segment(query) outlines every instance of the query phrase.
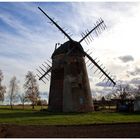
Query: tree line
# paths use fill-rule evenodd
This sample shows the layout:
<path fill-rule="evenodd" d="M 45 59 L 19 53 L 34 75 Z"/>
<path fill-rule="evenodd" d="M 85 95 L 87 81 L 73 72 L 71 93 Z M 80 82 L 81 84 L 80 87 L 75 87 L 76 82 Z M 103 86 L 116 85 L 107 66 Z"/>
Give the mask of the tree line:
<path fill-rule="evenodd" d="M 8 92 L 6 86 L 2 84 L 4 77 L 2 70 L 0 70 L 0 101 L 3 102 L 4 102 L 5 96 L 6 91 L 7 91 L 9 99 L 9 104 L 10 102 L 11 109 L 13 109 L 13 103 L 16 102 L 17 98 L 17 96 L 20 100 L 24 109 L 24 103 L 27 102 L 31 102 L 32 107 L 34 110 L 34 106 L 38 103 L 41 105 L 42 104 L 46 104 L 46 101 L 44 100 L 40 100 L 40 97 L 39 86 L 37 82 L 36 77 L 33 73 L 34 72 L 28 71 L 27 74 L 25 76 L 25 81 L 23 86 L 24 90 L 24 93 L 20 94 L 19 93 L 19 82 L 16 77 L 17 76 L 13 76 L 10 81 L 9 85 L 9 89 Z M 116 89 L 112 91 L 111 92 L 111 93 L 104 96 L 101 96 L 101 99 L 102 101 L 105 97 L 105 100 L 118 99 L 122 100 L 122 101 L 126 99 L 133 99 L 138 96 L 140 96 L 140 85 L 135 86 L 135 88 L 128 84 L 127 84 L 124 86 L 123 84 L 119 84 Z"/>
<path fill-rule="evenodd" d="M 135 99 L 135 98 L 140 96 L 140 85 L 139 84 L 134 86 L 133 86 L 129 84 L 123 85 L 124 84 L 119 84 L 116 89 L 111 92 L 110 94 L 106 95 L 106 99 L 110 100 L 111 99 L 118 99 L 122 100 L 131 99 L 129 100 L 134 99 Z"/>
<path fill-rule="evenodd" d="M 27 74 L 25 76 L 25 82 L 23 86 L 25 92 L 23 94 L 19 94 L 19 82 L 16 77 L 17 76 L 13 76 L 10 81 L 9 85 L 9 89 L 8 92 L 6 86 L 2 84 L 2 82 L 4 78 L 4 76 L 2 70 L 0 70 L 0 101 L 3 102 L 4 102 L 5 99 L 5 95 L 6 91 L 8 93 L 8 97 L 11 108 L 12 109 L 13 109 L 13 105 L 15 101 L 16 103 L 17 98 L 20 99 L 20 100 L 22 104 L 24 109 L 24 103 L 28 101 L 29 102 L 31 102 L 32 108 L 33 110 L 34 108 L 34 106 L 38 103 L 36 102 L 41 101 L 40 98 L 39 86 L 37 82 L 36 77 L 33 73 L 34 72 L 28 71 Z"/>

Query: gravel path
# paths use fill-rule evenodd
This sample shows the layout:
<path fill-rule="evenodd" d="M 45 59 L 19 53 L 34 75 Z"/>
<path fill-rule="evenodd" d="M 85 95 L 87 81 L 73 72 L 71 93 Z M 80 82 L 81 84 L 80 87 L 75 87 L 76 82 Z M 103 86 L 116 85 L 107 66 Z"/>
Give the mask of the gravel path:
<path fill-rule="evenodd" d="M 26 126 L 20 125 L 2 124 L 0 124 L 0 138 L 43 138 L 140 138 L 140 123 L 121 123 L 119 124 L 102 124 L 84 125 L 70 125 L 72 126 L 64 125 L 58 126 L 34 125 L 30 125 Z"/>

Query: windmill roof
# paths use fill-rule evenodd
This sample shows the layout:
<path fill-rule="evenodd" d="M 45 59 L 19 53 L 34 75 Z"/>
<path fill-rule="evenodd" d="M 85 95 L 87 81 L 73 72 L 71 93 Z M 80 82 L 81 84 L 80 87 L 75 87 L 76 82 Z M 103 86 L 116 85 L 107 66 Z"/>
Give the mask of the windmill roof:
<path fill-rule="evenodd" d="M 52 55 L 52 58 L 57 55 L 64 54 L 68 53 L 74 46 L 76 48 L 68 55 L 83 55 L 82 51 L 84 51 L 83 48 L 79 42 L 73 41 L 68 41 L 66 42 L 56 49 Z"/>

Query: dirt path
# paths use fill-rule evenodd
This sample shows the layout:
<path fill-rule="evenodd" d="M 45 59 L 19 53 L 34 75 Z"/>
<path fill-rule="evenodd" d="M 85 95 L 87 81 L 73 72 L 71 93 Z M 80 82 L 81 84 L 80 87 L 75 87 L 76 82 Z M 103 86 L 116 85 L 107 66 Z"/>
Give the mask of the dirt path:
<path fill-rule="evenodd" d="M 65 125 L 57 126 L 47 126 L 31 125 L 27 126 L 4 124 L 0 124 L 0 138 L 4 137 L 11 138 L 137 138 L 135 137 L 140 138 L 140 123 L 123 123 L 119 124 L 101 124 L 85 125 L 81 125 L 63 126 Z"/>

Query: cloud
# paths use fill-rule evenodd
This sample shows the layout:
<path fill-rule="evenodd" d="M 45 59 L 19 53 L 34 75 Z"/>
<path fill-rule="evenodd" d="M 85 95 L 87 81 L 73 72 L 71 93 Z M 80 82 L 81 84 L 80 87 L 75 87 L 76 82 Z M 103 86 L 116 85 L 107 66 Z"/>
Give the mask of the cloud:
<path fill-rule="evenodd" d="M 127 72 L 129 75 L 136 76 L 140 75 L 140 68 L 136 66 L 134 70 L 130 71 L 127 71 Z"/>
<path fill-rule="evenodd" d="M 127 55 L 118 57 L 122 62 L 126 63 L 131 61 L 135 61 L 134 60 L 133 56 L 129 55 Z"/>
<path fill-rule="evenodd" d="M 50 93 L 46 92 L 40 92 L 39 97 L 40 95 L 41 99 L 47 99 L 48 102 L 49 95 L 48 94 Z"/>
<path fill-rule="evenodd" d="M 111 86 L 109 81 L 107 84 L 106 82 L 100 82 L 96 84 L 96 86 L 105 87 L 110 87 Z"/>
<path fill-rule="evenodd" d="M 96 88 L 91 91 L 93 99 L 101 99 L 101 97 L 105 96 L 113 92 L 112 91 L 110 88 L 107 88 L 103 89 L 105 88 L 102 89 Z"/>
<path fill-rule="evenodd" d="M 92 58 L 99 58 L 108 71 L 112 74 L 117 76 L 117 80 L 121 79 L 130 80 L 128 79 L 132 77 L 126 77 L 127 71 L 132 67 L 128 67 L 121 63 L 122 60 L 116 61 L 113 60 L 114 57 L 122 56 L 126 56 L 126 54 L 130 54 L 132 56 L 129 60 L 128 62 L 134 62 L 134 57 L 136 62 L 140 63 L 139 50 L 138 52 L 139 44 L 139 40 L 138 35 L 140 31 L 139 25 L 140 23 L 139 17 L 140 13 L 140 3 L 129 3 L 125 2 L 121 3 L 117 2 L 117 3 L 106 2 L 104 3 L 78 3 L 78 5 L 77 6 L 74 2 L 73 5 L 73 9 L 75 13 L 73 18 L 76 19 L 75 22 L 79 31 L 83 30 L 83 32 L 86 28 L 90 29 L 91 28 L 93 24 L 99 18 L 97 17 L 102 17 L 107 27 L 106 31 L 103 32 L 99 37 L 94 39 L 94 40 L 91 44 L 87 46 L 84 44 L 83 46 L 96 49 L 95 50 L 93 54 L 95 56 Z M 76 17 L 80 17 L 77 20 Z M 130 66 L 134 67 L 134 64 Z M 93 75 L 92 73 L 93 77 L 95 77 L 94 73 Z M 132 36 L 135 34 L 137 36 Z M 130 64 L 132 63 L 128 63 L 126 64 Z M 84 27 L 81 29 L 79 28 Z"/>
<path fill-rule="evenodd" d="M 132 78 L 134 79 L 130 80 L 130 83 L 134 85 L 140 85 L 140 77 L 136 77 L 138 78 Z"/>
<path fill-rule="evenodd" d="M 103 18 L 108 28 L 99 38 L 94 39 L 93 43 L 87 46 L 83 43 L 84 49 L 90 48 L 88 49 L 94 48 L 94 52 L 93 55 L 101 60 L 108 71 L 116 74 L 116 76 L 125 80 L 126 80 L 124 76 L 128 69 L 121 66 L 121 62 L 114 62 L 113 58 L 119 56 L 123 56 L 126 54 L 132 54 L 132 56 L 138 56 L 134 58 L 139 59 L 139 53 L 138 49 L 133 49 L 138 47 L 139 37 L 137 36 L 133 37 L 132 34 L 139 33 L 139 7 L 139 3 L 115 3 L 107 2 L 103 3 L 91 2 L 65 3 L 59 3 L 46 2 L 42 3 L 0 3 L 0 45 L 0 58 L 1 68 L 5 75 L 5 81 L 9 81 L 10 77 L 16 75 L 20 80 L 24 82 L 24 76 L 28 70 L 34 71 L 36 75 L 35 69 L 44 62 L 43 61 L 49 58 L 54 50 L 54 45 L 58 42 L 63 43 L 66 41 L 61 33 L 55 27 L 48 24 L 48 20 L 37 8 L 38 5 L 44 9 L 51 17 L 55 17 L 56 20 L 59 20 L 59 25 L 64 26 L 69 29 L 70 33 L 73 33 L 73 39 L 80 40 L 80 33 L 87 29 L 91 29 L 98 18 L 101 17 Z M 97 93 L 107 92 L 100 89 L 106 87 L 103 83 L 98 83 L 96 76 L 92 70 L 90 77 L 89 78 L 91 85 L 91 89 L 98 87 L 100 90 L 94 92 Z M 49 83 L 46 85 L 40 82 L 40 91 L 49 91 Z M 90 73 L 88 70 L 88 74 Z"/>
<path fill-rule="evenodd" d="M 136 85 L 140 85 L 140 77 L 136 77 L 128 80 L 121 80 L 117 81 L 116 89 L 117 87 L 118 89 L 121 84 L 121 87 L 126 87 L 128 85 L 131 87 L 135 87 Z"/>
<path fill-rule="evenodd" d="M 24 81 L 25 75 L 29 70 L 34 72 L 35 75 L 37 73 L 36 68 L 40 65 L 47 59 L 52 56 L 51 55 L 52 51 L 53 53 L 55 43 L 54 38 L 58 39 L 56 38 L 62 35 L 58 32 L 54 34 L 53 30 L 50 29 L 50 27 L 47 22 L 45 18 L 43 22 L 42 23 L 41 15 L 43 14 L 38 11 L 37 13 L 37 7 L 33 6 L 33 4 L 29 3 L 0 3 L 0 8 L 1 6 L 0 13 L 1 13 L 0 18 L 0 56 L 1 68 L 4 74 L 4 79 L 5 85 L 7 85 L 8 86 L 10 78 L 14 75 L 21 81 L 21 88 Z M 40 82 L 40 90 L 49 90 L 49 84 L 45 85 Z M 8 6 L 12 7 L 13 11 L 12 12 L 10 7 Z"/>

